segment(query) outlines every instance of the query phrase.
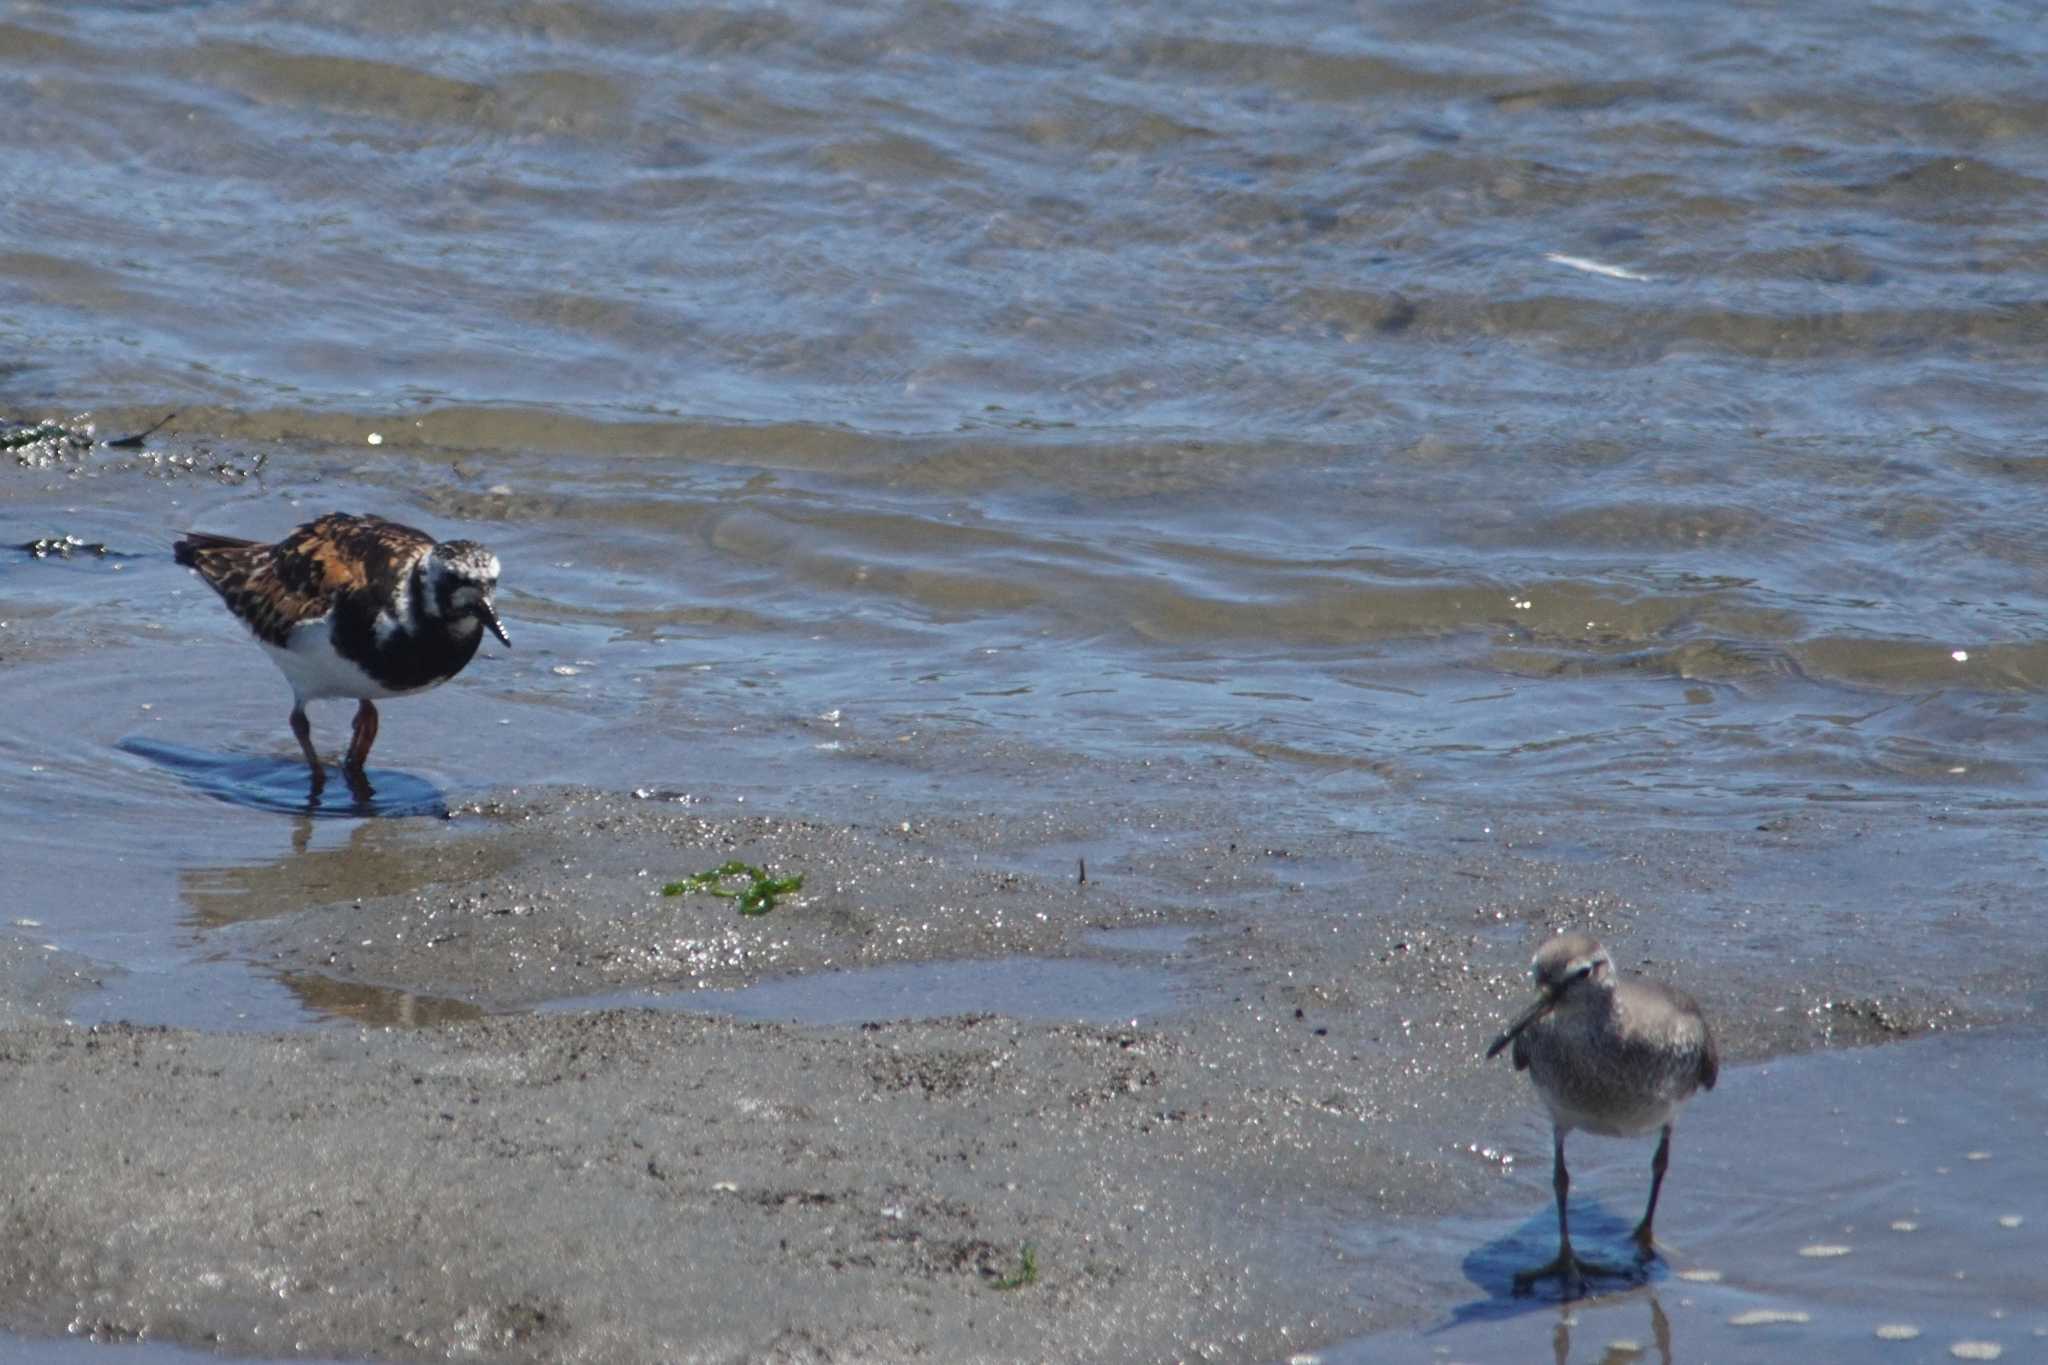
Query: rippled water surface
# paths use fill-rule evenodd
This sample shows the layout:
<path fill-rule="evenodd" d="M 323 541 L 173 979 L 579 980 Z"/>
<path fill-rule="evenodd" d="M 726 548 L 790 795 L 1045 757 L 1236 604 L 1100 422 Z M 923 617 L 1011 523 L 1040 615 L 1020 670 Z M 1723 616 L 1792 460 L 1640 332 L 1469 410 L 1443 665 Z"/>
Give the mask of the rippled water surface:
<path fill-rule="evenodd" d="M 2 133 L 18 178 L 0 243 L 0 395 L 18 415 L 179 408 L 169 434 L 242 462 L 294 434 L 328 453 L 269 463 L 233 489 L 196 477 L 177 501 L 66 465 L 14 473 L 9 530 L 74 529 L 145 551 L 185 519 L 267 534 L 308 506 L 344 502 L 487 529 L 508 551 L 516 608 L 596 646 L 631 642 L 648 668 L 730 654 L 773 659 L 810 700 L 844 699 L 888 669 L 935 680 L 957 718 L 1143 742 L 1129 722 L 1314 773 L 1371 765 L 1720 796 L 1822 782 L 1899 795 L 2039 796 L 2012 743 L 2044 678 L 2040 410 L 2048 164 L 2038 28 L 1996 5 L 1840 8 L 1573 6 L 783 6 L 14 5 L 1 12 L 0 55 L 28 97 Z M 68 506 L 127 502 L 135 523 L 24 505 L 48 487 Z"/>
<path fill-rule="evenodd" d="M 84 652 L 179 696 L 174 743 L 275 747 L 277 688 L 161 551 L 185 524 L 267 536 L 326 506 L 362 507 L 486 537 L 502 552 L 522 648 L 465 678 L 541 715 L 518 727 L 541 748 L 474 763 L 444 712 L 436 755 L 480 783 L 612 775 L 659 732 L 805 726 L 1019 738 L 1118 759 L 1207 753 L 1245 769 L 1245 796 L 1375 822 L 1390 801 L 1472 785 L 1497 800 L 1641 807 L 1736 819 L 1782 799 L 1931 803 L 2034 827 L 2048 530 L 2040 377 L 2048 357 L 2048 105 L 2039 97 L 2043 31 L 2002 5 L 1838 6 L 765 6 L 277 3 L 172 6 L 13 3 L 0 10 L 0 64 L 25 95 L 0 133 L 18 180 L 0 220 L 0 402 L 19 419 L 92 411 L 104 437 L 178 411 L 145 453 L 20 446 L 0 522 L 10 542 L 63 531 L 140 559 L 12 562 L 3 572 L 16 697 L 75 698 L 58 658 Z M 0 762 L 18 776 L 68 721 L 13 720 Z M 184 685 L 234 662 L 208 707 Z"/>

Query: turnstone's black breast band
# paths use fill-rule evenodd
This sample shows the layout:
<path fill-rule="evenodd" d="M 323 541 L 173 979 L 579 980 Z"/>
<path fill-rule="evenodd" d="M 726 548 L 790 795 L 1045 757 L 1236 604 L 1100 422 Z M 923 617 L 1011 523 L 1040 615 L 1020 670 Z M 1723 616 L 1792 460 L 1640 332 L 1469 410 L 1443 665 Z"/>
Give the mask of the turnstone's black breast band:
<path fill-rule="evenodd" d="M 375 630 L 383 609 L 373 594 L 361 590 L 342 594 L 336 602 L 331 627 L 334 648 L 340 655 L 353 661 L 387 690 L 398 694 L 432 687 L 454 676 L 472 660 L 480 645 L 483 631 L 474 625 L 464 634 L 455 634 L 445 629 L 427 628 L 404 633 L 394 632 L 380 641 Z"/>

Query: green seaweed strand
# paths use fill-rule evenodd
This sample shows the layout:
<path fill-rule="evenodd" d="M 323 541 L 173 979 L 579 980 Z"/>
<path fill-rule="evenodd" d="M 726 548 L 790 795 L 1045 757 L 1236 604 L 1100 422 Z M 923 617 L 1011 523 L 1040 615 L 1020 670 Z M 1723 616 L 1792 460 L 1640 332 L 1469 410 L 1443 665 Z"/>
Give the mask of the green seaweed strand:
<path fill-rule="evenodd" d="M 779 897 L 801 891 L 804 875 L 800 873 L 784 878 L 775 878 L 759 868 L 735 859 L 709 870 L 663 885 L 663 896 L 678 896 L 693 891 L 701 891 L 737 901 L 739 912 L 744 916 L 756 916 L 768 913 L 774 908 Z M 722 883 L 743 876 L 749 878 L 749 885 L 729 889 Z"/>
<path fill-rule="evenodd" d="M 1027 1242 L 1021 1248 L 1018 1267 L 1015 1271 L 994 1281 L 991 1287 L 997 1290 L 1006 1291 L 1027 1287 L 1035 1283 L 1038 1277 L 1038 1269 L 1035 1246 Z"/>

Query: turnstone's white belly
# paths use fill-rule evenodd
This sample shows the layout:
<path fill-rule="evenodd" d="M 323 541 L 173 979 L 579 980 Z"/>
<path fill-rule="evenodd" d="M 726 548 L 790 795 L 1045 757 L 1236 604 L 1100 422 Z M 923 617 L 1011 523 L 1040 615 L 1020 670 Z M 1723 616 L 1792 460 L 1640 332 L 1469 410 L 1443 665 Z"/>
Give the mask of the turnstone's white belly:
<path fill-rule="evenodd" d="M 292 627 L 284 649 L 261 641 L 264 651 L 284 674 L 298 697 L 304 700 L 339 698 L 380 700 L 426 690 L 446 679 L 437 679 L 418 688 L 396 689 L 386 686 L 335 649 L 330 629 L 330 617 Z"/>

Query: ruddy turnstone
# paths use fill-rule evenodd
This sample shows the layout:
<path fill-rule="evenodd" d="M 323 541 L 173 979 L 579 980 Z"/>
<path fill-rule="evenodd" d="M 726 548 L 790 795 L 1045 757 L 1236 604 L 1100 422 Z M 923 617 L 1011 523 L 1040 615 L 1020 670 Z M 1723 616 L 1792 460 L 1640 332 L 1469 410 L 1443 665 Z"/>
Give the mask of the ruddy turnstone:
<path fill-rule="evenodd" d="M 1626 1271 L 1581 1260 L 1571 1247 L 1567 1219 L 1569 1177 L 1564 1158 L 1564 1137 L 1575 1128 L 1618 1138 L 1659 1131 L 1648 1206 L 1633 1234 L 1640 1263 L 1654 1257 L 1653 1220 L 1667 1167 L 1673 1124 L 1679 1107 L 1699 1089 L 1713 1089 L 1718 1076 L 1718 1051 L 1701 1009 L 1688 994 L 1655 982 L 1617 977 L 1607 950 L 1587 934 L 1575 932 L 1552 937 L 1539 948 L 1531 964 L 1539 995 L 1489 1046 L 1489 1059 L 1511 1044 L 1514 1069 L 1528 1070 L 1554 1122 L 1553 1183 L 1559 1226 L 1559 1252 L 1549 1264 L 1514 1275 L 1517 1292 L 1544 1278 L 1560 1278 L 1566 1299 L 1579 1297 L 1586 1275 L 1622 1275 Z"/>
<path fill-rule="evenodd" d="M 289 723 L 311 768 L 316 793 L 325 777 L 311 740 L 305 703 L 323 698 L 356 698 L 359 702 L 343 771 L 358 782 L 379 727 L 375 699 L 407 695 L 437 686 L 460 672 L 476 653 L 486 626 L 507 647 L 511 643 L 492 603 L 501 564 L 485 546 L 470 540 L 437 541 L 419 530 L 380 518 L 332 513 L 305 524 L 274 545 L 192 531 L 174 545 L 175 562 L 193 568 L 225 601 L 284 674 L 295 695 Z"/>

